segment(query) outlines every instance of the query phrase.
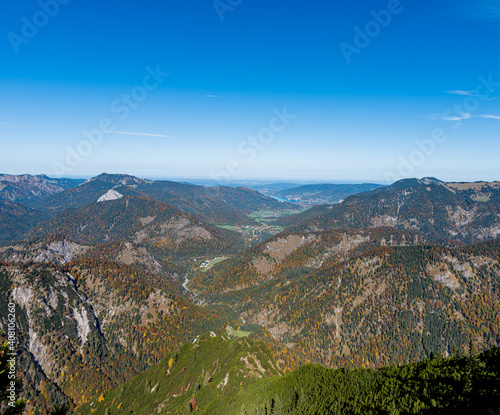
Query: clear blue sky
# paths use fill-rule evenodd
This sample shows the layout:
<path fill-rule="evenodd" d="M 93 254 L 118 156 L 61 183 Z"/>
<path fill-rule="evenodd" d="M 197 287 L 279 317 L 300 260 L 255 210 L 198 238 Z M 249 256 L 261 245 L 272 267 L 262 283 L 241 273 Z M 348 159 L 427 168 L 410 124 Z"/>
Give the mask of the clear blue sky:
<path fill-rule="evenodd" d="M 283 178 L 325 181 L 387 181 L 407 176 L 436 176 L 445 180 L 500 180 L 500 100 L 500 2 L 483 0 L 471 1 L 407 0 L 335 2 L 324 0 L 305 2 L 250 0 L 144 1 L 138 2 L 79 0 L 46 0 L 46 7 L 35 1 L 6 2 L 0 15 L 1 38 L 0 47 L 0 173 L 44 173 L 51 176 L 90 176 L 105 172 L 121 172 L 146 177 Z M 86 140 L 84 130 L 106 129 L 95 145 Z M 155 78 L 148 73 L 159 71 Z"/>

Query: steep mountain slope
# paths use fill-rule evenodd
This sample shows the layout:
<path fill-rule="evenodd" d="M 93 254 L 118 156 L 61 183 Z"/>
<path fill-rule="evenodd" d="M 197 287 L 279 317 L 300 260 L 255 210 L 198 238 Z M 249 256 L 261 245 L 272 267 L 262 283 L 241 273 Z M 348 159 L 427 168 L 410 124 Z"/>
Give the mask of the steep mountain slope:
<path fill-rule="evenodd" d="M 161 413 L 186 413 L 197 412 L 218 414 L 220 409 L 215 401 L 238 395 L 238 391 L 251 386 L 259 379 L 266 379 L 282 376 L 283 372 L 279 368 L 268 347 L 262 342 L 257 342 L 247 338 L 231 341 L 225 336 L 217 336 L 213 333 L 197 337 L 192 344 L 185 345 L 178 351 L 171 353 L 157 365 L 153 366 L 144 373 L 137 376 L 117 390 L 109 393 L 103 390 L 101 397 L 82 407 L 77 413 L 83 414 L 92 409 L 96 409 L 95 414 L 105 413 L 105 405 L 110 406 L 109 410 L 120 410 L 146 414 Z"/>
<path fill-rule="evenodd" d="M 34 227 L 50 218 L 48 214 L 44 212 L 29 208 L 19 204 L 7 201 L 0 201 L 0 245 L 16 240 L 19 240 L 26 236 Z"/>
<path fill-rule="evenodd" d="M 470 243 L 497 237 L 500 233 L 500 182 L 456 183 L 435 183 L 428 180 L 424 181 L 415 179 L 398 182 L 387 188 L 381 188 L 370 192 L 348 197 L 342 203 L 332 206 L 317 206 L 305 212 L 281 219 L 279 223 L 284 226 L 295 226 L 297 230 L 322 230 L 338 228 L 368 228 L 386 226 L 421 232 L 426 238 L 443 243 Z"/>
<path fill-rule="evenodd" d="M 7 245 L 0 248 L 0 261 L 19 263 L 39 263 L 48 262 L 61 265 L 69 262 L 75 259 L 83 257 L 88 252 L 91 247 L 72 242 L 59 235 L 50 235 L 35 241 L 22 241 Z"/>
<path fill-rule="evenodd" d="M 233 252 L 243 247 L 243 242 L 237 233 L 202 223 L 198 219 L 171 206 L 149 198 L 133 196 L 127 196 L 118 199 L 95 203 L 78 209 L 68 209 L 32 232 L 29 237 L 36 238 L 51 234 L 57 234 L 76 242 L 83 244 L 92 245 L 114 241 L 128 241 L 143 244 L 153 253 L 163 259 L 169 258 L 173 259 Z"/>
<path fill-rule="evenodd" d="M 397 246 L 418 245 L 426 240 L 418 233 L 385 228 L 366 230 L 347 230 L 343 229 L 320 232 L 311 232 L 301 233 L 287 232 L 277 235 L 219 264 L 209 272 L 199 274 L 193 281 L 193 287 L 207 292 L 214 291 L 219 293 L 236 291 L 266 282 L 283 273 L 289 273 L 299 276 L 303 273 L 307 274 L 317 269 L 367 251 L 380 246 Z"/>
<path fill-rule="evenodd" d="M 368 184 L 321 184 L 307 185 L 283 190 L 276 194 L 277 196 L 307 204 L 332 204 L 337 203 L 342 200 L 351 195 L 376 189 L 383 186 L 376 184 Z"/>
<path fill-rule="evenodd" d="M 295 210 L 296 206 L 290 203 L 283 203 L 250 189 L 239 187 L 206 187 L 167 181 L 157 181 L 151 183 L 147 183 L 137 186 L 137 190 L 148 196 L 175 206 L 209 223 L 222 224 L 251 224 L 255 222 L 245 215 L 260 210 Z"/>
<path fill-rule="evenodd" d="M 259 210 L 278 210 L 297 209 L 295 205 L 290 203 L 284 203 L 253 190 L 243 187 L 232 188 L 230 187 L 209 187 L 204 189 L 205 193 L 214 198 L 219 198 L 232 207 L 247 214 Z"/>
<path fill-rule="evenodd" d="M 241 263 L 218 264 L 206 273 L 195 278 L 192 287 L 218 304 L 229 304 L 246 323 L 259 324 L 272 333 L 275 339 L 291 348 L 306 354 L 311 360 L 329 365 L 379 366 L 383 364 L 405 363 L 426 357 L 441 350 L 447 354 L 451 353 L 455 345 L 460 348 L 472 338 L 482 349 L 498 345 L 500 340 L 500 241 L 494 241 L 478 245 L 452 249 L 429 246 L 383 247 L 363 252 L 363 244 L 369 234 L 346 235 L 346 243 L 334 243 L 331 259 L 321 262 L 308 260 L 324 253 L 312 243 L 306 244 L 308 236 L 302 235 L 303 248 L 287 249 L 286 236 L 282 236 L 255 249 Z M 281 262 L 269 260 L 277 257 Z M 351 248 L 340 248 L 344 244 Z"/>
<path fill-rule="evenodd" d="M 479 355 L 447 359 L 437 358 L 401 367 L 386 367 L 376 371 L 361 369 L 354 371 L 342 369 L 334 370 L 315 365 L 306 365 L 284 377 L 264 344 L 247 339 L 229 340 L 221 336 L 213 337 L 205 335 L 172 354 L 117 389 L 103 392 L 98 398 L 80 408 L 77 414 L 111 415 L 126 412 L 147 415 L 156 413 L 187 414 L 195 412 L 201 414 L 253 415 L 288 414 L 330 414 L 334 415 L 357 414 L 432 414 L 485 413 L 500 404 L 500 349 L 494 349 Z"/>
<path fill-rule="evenodd" d="M 32 200 L 37 200 L 62 191 L 71 188 L 75 187 L 84 180 L 60 179 L 56 179 L 50 178 L 45 175 L 31 176 L 33 175 L 12 175 L 0 174 L 0 201 L 10 201 L 19 203 L 23 203 Z"/>
<path fill-rule="evenodd" d="M 17 341 L 19 378 L 23 380 L 23 389 L 19 397 L 30 400 L 29 407 L 33 414 L 47 414 L 56 403 L 71 402 L 81 404 L 102 391 L 117 386 L 177 348 L 180 342 L 189 342 L 197 335 L 210 330 L 218 330 L 234 316 L 222 307 L 213 308 L 196 306 L 185 289 L 180 286 L 176 268 L 163 261 L 143 255 L 136 259 L 119 255 L 112 259 L 118 249 L 115 243 L 92 248 L 61 240 L 54 240 L 23 247 L 19 245 L 3 250 L 0 254 L 8 260 L 0 261 L 0 327 L 5 333 L 7 326 L 7 304 L 14 303 Z M 141 249 L 137 246 L 121 247 L 129 252 Z"/>
<path fill-rule="evenodd" d="M 236 225 L 251 224 L 255 222 L 246 216 L 246 215 L 224 201 L 217 197 L 212 197 L 203 187 L 189 184 L 166 181 L 158 181 L 151 183 L 142 185 L 137 188 L 142 193 L 157 200 L 170 204 L 209 223 L 216 224 L 232 224 Z"/>

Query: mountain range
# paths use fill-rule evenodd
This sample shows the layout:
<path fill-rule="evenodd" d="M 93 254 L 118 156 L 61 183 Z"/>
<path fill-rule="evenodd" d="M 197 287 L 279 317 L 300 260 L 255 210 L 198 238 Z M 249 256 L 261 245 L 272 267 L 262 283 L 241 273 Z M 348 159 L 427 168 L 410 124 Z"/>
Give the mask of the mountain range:
<path fill-rule="evenodd" d="M 51 195 L 75 187 L 84 180 L 61 179 L 56 179 L 50 178 L 45 175 L 32 176 L 30 175 L 22 175 L 18 176 L 14 175 L 0 174 L 0 201 L 25 202 L 41 199 Z"/>
<path fill-rule="evenodd" d="M 415 179 L 398 181 L 392 185 L 349 197 L 337 205 L 324 205 L 316 206 L 296 215 L 292 215 L 278 220 L 280 225 L 298 230 L 324 230 L 340 228 L 366 228 L 389 227 L 420 232 L 428 239 L 441 243 L 455 244 L 479 242 L 500 235 L 500 182 L 444 183 L 426 179 L 422 180 Z"/>
<path fill-rule="evenodd" d="M 82 183 L 62 180 L 58 190 L 44 196 L 0 201 L 0 328 L 6 332 L 9 302 L 15 304 L 18 339 L 18 373 L 27 412 L 44 415 L 63 407 L 83 413 L 191 413 L 360 413 L 444 413 L 460 407 L 475 408 L 489 395 L 493 406 L 500 387 L 492 380 L 498 379 L 500 319 L 500 182 L 446 183 L 434 178 L 404 180 L 349 196 L 339 203 L 314 206 L 302 212 L 297 203 L 284 203 L 244 187 L 205 187 L 167 181 L 151 181 L 126 175 L 103 174 Z M 22 180 L 34 186 L 49 178 L 22 176 Z M 272 226 L 279 231 L 261 236 Z M 463 401 L 449 399 L 453 392 Z"/>
<path fill-rule="evenodd" d="M 315 184 L 313 185 L 306 185 L 282 190 L 276 193 L 276 196 L 310 205 L 323 204 L 334 204 L 339 202 L 351 195 L 360 193 L 376 189 L 383 186 L 376 184 Z"/>
<path fill-rule="evenodd" d="M 254 212 L 264 210 L 283 211 L 297 211 L 301 208 L 291 203 L 283 203 L 247 188 L 214 187 L 210 188 L 188 184 L 168 181 L 152 181 L 127 175 L 111 174 L 102 174 L 86 181 L 65 179 L 51 179 L 45 176 L 15 176 L 1 175 L 0 190 L 1 216 L 6 219 L 1 226 L 4 230 L 0 235 L 0 243 L 5 243 L 26 237 L 38 224 L 71 208 L 81 208 L 102 200 L 110 200 L 128 196 L 134 196 L 153 199 L 165 203 L 208 223 L 219 225 L 257 225 L 256 221 L 248 215 Z"/>

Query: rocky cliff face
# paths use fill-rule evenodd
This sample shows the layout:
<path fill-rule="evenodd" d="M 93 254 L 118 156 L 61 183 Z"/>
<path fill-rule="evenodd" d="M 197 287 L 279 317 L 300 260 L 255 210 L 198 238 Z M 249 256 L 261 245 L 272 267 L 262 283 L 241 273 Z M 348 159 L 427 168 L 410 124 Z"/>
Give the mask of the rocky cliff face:
<path fill-rule="evenodd" d="M 180 341 L 186 341 L 209 328 L 221 327 L 223 317 L 208 309 L 196 306 L 189 300 L 187 291 L 182 288 L 175 272 L 167 263 L 159 261 L 142 248 L 129 243 L 92 248 L 64 240 L 53 239 L 29 244 L 21 244 L 3 248 L 0 253 L 0 328 L 5 331 L 7 324 L 7 303 L 14 303 L 16 308 L 16 327 L 19 355 L 19 376 L 24 382 L 23 397 L 30 400 L 30 408 L 45 414 L 58 403 L 70 402 L 79 405 L 102 391 L 118 385 L 177 347 Z"/>
<path fill-rule="evenodd" d="M 82 182 L 81 180 L 61 179 L 53 179 L 43 175 L 34 176 L 30 175 L 12 175 L 0 174 L 0 200 L 5 200 L 20 203 L 36 200 L 58 193 L 70 188 L 75 187 Z"/>

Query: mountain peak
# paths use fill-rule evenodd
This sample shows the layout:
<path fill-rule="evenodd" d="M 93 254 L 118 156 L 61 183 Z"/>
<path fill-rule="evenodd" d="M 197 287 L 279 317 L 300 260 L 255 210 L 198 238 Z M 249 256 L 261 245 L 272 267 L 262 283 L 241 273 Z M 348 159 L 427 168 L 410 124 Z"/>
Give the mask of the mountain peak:
<path fill-rule="evenodd" d="M 396 190 L 420 185 L 439 184 L 446 183 L 434 177 L 424 177 L 420 179 L 414 178 L 409 178 L 401 179 L 395 182 L 388 187 L 384 188 L 390 190 Z"/>
<path fill-rule="evenodd" d="M 116 185 L 129 185 L 127 186 L 141 184 L 149 182 L 148 180 L 125 174 L 117 174 L 101 173 L 101 174 L 90 179 L 83 183 L 86 183 L 98 180 Z"/>

